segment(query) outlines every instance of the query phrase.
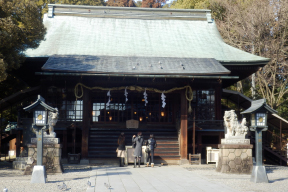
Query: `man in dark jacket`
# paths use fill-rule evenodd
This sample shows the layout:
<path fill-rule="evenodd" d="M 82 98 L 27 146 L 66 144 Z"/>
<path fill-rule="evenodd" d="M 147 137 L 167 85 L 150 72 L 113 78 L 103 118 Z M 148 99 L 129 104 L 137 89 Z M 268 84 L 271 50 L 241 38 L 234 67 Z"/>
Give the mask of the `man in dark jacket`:
<path fill-rule="evenodd" d="M 148 149 L 147 154 L 147 158 L 146 160 L 147 164 L 147 168 L 149 165 L 149 157 L 151 162 L 151 167 L 154 167 L 154 149 L 156 148 L 157 144 L 153 134 L 150 134 L 150 138 L 147 141 L 146 145 Z"/>

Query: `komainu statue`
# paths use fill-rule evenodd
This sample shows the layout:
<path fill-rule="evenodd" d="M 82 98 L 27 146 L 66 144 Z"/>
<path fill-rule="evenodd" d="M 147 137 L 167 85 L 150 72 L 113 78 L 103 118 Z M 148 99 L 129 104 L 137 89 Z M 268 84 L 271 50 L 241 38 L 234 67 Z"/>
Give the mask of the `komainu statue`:
<path fill-rule="evenodd" d="M 232 137 L 240 137 L 244 139 L 248 131 L 248 127 L 246 125 L 246 118 L 243 118 L 241 124 L 238 121 L 237 115 L 236 114 L 234 110 L 229 110 L 231 111 L 225 111 L 224 117 L 224 125 L 227 131 L 226 130 L 225 138 Z"/>
<path fill-rule="evenodd" d="M 54 126 L 56 125 L 58 118 L 58 110 L 56 107 L 56 112 L 49 112 L 48 115 L 48 119 L 49 131 L 49 135 L 44 135 L 47 137 L 56 137 L 56 133 L 54 131 Z"/>

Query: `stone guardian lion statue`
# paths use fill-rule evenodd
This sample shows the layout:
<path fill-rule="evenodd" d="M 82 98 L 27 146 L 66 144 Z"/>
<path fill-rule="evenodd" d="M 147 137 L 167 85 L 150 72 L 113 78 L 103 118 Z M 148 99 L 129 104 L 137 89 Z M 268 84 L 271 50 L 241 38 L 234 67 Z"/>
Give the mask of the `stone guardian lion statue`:
<path fill-rule="evenodd" d="M 246 135 L 248 131 L 248 127 L 246 126 L 247 120 L 246 122 L 246 118 L 243 118 L 241 124 L 238 121 L 237 114 L 236 116 L 235 110 L 231 110 L 229 111 L 225 111 L 224 118 L 223 116 L 224 121 L 224 125 L 227 131 L 226 130 L 225 138 L 229 137 L 238 136 L 245 138 Z"/>
<path fill-rule="evenodd" d="M 52 137 L 56 137 L 56 133 L 54 131 L 54 127 L 56 124 L 58 120 L 58 110 L 56 107 L 56 112 L 49 112 L 48 115 L 48 119 L 49 131 L 49 135 L 46 136 Z"/>

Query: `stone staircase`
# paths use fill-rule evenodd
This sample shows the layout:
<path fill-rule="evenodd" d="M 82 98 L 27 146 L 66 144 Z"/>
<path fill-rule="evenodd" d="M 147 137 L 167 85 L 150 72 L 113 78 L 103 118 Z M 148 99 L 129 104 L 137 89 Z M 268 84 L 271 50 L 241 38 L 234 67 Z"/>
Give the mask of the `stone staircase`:
<path fill-rule="evenodd" d="M 154 134 L 155 138 L 157 142 L 157 147 L 154 152 L 154 163 L 175 164 L 179 164 L 180 157 L 179 152 L 179 144 L 177 132 L 175 128 L 171 126 L 160 127 L 156 127 L 132 129 L 103 128 L 91 128 L 89 135 L 89 141 L 88 156 L 91 162 L 97 162 L 97 160 L 103 160 L 112 161 L 117 158 L 116 153 L 116 149 L 118 146 L 117 141 L 119 136 L 121 132 L 125 132 L 126 142 L 127 147 L 132 145 L 132 136 L 137 134 L 137 132 L 141 131 L 143 135 L 144 139 L 144 144 L 148 138 L 150 134 Z"/>

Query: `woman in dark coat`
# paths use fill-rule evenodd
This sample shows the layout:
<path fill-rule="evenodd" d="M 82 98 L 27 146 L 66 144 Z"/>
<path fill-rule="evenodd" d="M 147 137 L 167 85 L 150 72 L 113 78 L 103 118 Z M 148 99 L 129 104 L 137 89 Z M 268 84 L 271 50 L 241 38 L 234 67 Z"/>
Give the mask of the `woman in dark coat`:
<path fill-rule="evenodd" d="M 142 132 L 138 132 L 137 136 L 135 135 L 133 135 L 132 139 L 132 143 L 135 143 L 136 144 L 134 152 L 134 158 L 135 156 L 134 163 L 134 169 L 136 166 L 136 162 L 138 162 L 138 167 L 140 168 L 141 159 L 142 155 L 142 149 L 143 139 Z"/>
<path fill-rule="evenodd" d="M 119 137 L 118 140 L 117 156 L 118 158 L 119 156 L 120 166 L 120 167 L 124 167 L 125 150 L 125 136 L 123 132 L 122 132 Z"/>
<path fill-rule="evenodd" d="M 147 140 L 146 145 L 148 149 L 146 163 L 147 161 L 147 168 L 149 165 L 149 157 L 151 162 L 151 167 L 154 167 L 154 149 L 156 148 L 157 144 L 153 134 L 150 134 L 150 138 Z"/>

